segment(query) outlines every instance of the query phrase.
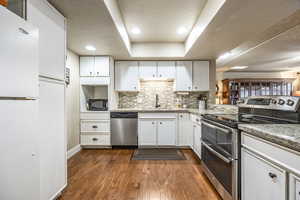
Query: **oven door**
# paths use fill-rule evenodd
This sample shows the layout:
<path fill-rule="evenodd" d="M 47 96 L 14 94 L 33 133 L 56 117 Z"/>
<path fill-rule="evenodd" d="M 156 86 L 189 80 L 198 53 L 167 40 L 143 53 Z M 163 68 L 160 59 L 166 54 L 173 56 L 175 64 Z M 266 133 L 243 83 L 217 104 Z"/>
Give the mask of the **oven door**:
<path fill-rule="evenodd" d="M 234 159 L 238 159 L 238 137 L 237 130 L 223 125 L 218 123 L 206 120 L 202 120 L 201 125 L 202 123 L 202 138 L 201 138 L 203 142 L 211 146 L 214 150 L 220 154 Z"/>

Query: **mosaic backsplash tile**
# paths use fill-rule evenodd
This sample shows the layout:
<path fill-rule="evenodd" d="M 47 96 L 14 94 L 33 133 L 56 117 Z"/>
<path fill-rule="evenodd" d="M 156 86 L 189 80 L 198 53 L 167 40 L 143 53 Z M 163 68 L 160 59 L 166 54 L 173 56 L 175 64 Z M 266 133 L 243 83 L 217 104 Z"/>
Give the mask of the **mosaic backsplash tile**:
<path fill-rule="evenodd" d="M 159 103 L 163 109 L 169 109 L 176 108 L 176 104 L 183 104 L 187 105 L 187 108 L 198 108 L 198 102 L 197 98 L 201 95 L 208 95 L 208 92 L 192 92 L 184 95 L 175 93 L 174 90 L 174 81 L 141 81 L 140 86 L 140 92 L 136 93 L 124 92 L 119 92 L 119 108 L 136 108 L 151 109 L 155 107 L 156 97 L 157 93 L 159 97 Z"/>

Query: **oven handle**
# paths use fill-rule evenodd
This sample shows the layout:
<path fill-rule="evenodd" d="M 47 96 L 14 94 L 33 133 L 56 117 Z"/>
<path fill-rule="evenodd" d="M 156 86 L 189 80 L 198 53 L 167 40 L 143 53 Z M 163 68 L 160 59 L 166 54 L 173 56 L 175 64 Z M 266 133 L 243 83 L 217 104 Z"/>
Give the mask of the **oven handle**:
<path fill-rule="evenodd" d="M 201 123 L 211 128 L 216 129 L 217 129 L 223 132 L 228 133 L 230 132 L 228 129 L 222 128 L 208 123 L 204 121 L 201 122 Z"/>
<path fill-rule="evenodd" d="M 216 156 L 225 162 L 229 164 L 230 162 L 231 164 L 232 159 L 229 159 L 225 157 L 210 147 L 209 145 L 202 141 L 202 145 L 206 147 L 209 151 L 216 155 Z"/>

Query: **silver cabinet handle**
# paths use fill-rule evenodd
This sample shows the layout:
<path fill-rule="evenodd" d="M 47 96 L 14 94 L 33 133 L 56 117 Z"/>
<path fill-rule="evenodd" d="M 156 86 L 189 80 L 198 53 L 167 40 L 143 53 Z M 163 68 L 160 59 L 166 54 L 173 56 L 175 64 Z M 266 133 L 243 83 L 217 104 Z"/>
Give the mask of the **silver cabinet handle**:
<path fill-rule="evenodd" d="M 91 127 L 95 129 L 99 127 L 95 125 L 93 125 L 93 126 Z"/>
<path fill-rule="evenodd" d="M 93 141 L 98 141 L 98 138 L 92 138 Z"/>
<path fill-rule="evenodd" d="M 152 122 L 153 126 L 155 123 L 156 122 Z"/>
<path fill-rule="evenodd" d="M 183 115 L 180 115 L 181 118 L 183 118 Z"/>
<path fill-rule="evenodd" d="M 159 123 L 162 124 L 162 122 Z"/>
<path fill-rule="evenodd" d="M 204 142 L 202 142 L 202 145 L 206 147 L 209 151 L 216 155 L 216 156 L 222 160 L 227 163 L 229 163 L 233 160 L 225 157 L 221 154 L 217 152 L 209 146 L 209 145 Z"/>
<path fill-rule="evenodd" d="M 97 72 L 97 75 L 99 75 L 99 72 Z"/>
<path fill-rule="evenodd" d="M 273 179 L 277 178 L 277 175 L 271 172 L 267 175 L 269 175 L 269 177 Z"/>
<path fill-rule="evenodd" d="M 161 77 L 162 77 L 161 73 L 160 76 Z"/>
<path fill-rule="evenodd" d="M 29 35 L 29 32 L 22 28 L 17 29 L 20 30 L 18 31 L 24 34 Z"/>
<path fill-rule="evenodd" d="M 217 129 L 223 132 L 227 133 L 231 132 L 230 131 L 224 128 L 219 127 L 208 123 L 203 121 L 201 123 L 204 125 L 214 129 Z"/>
<path fill-rule="evenodd" d="M 199 122 L 200 121 L 197 117 L 196 121 Z"/>
<path fill-rule="evenodd" d="M 153 77 L 155 77 L 155 74 L 153 74 Z"/>
<path fill-rule="evenodd" d="M 90 75 L 92 75 L 92 72 L 90 72 Z"/>

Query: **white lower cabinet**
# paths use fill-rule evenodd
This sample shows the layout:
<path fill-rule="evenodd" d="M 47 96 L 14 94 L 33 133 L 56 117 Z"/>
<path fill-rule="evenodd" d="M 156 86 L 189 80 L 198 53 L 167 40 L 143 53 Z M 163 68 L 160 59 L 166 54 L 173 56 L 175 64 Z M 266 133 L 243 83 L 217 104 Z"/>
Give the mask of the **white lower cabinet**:
<path fill-rule="evenodd" d="M 139 141 L 139 145 L 144 146 L 151 145 L 149 146 L 156 145 L 157 141 L 156 135 L 157 129 L 157 123 L 155 120 L 151 119 L 140 119 L 139 122 L 139 135 L 138 139 Z"/>
<path fill-rule="evenodd" d="M 297 180 L 296 183 L 296 193 L 295 191 L 296 200 L 300 200 L 300 180 Z"/>
<path fill-rule="evenodd" d="M 171 118 L 160 119 L 154 118 L 144 118 L 140 119 L 139 120 L 139 146 L 175 146 L 176 144 L 176 117 L 175 119 Z"/>
<path fill-rule="evenodd" d="M 81 145 L 88 145 L 86 146 L 94 145 L 109 146 L 111 144 L 110 141 L 110 135 L 108 134 L 91 134 L 83 135 L 82 133 L 81 138 Z"/>
<path fill-rule="evenodd" d="M 193 127 L 192 123 L 190 119 L 190 114 L 186 113 L 179 113 L 178 118 L 178 146 L 183 146 L 192 147 L 193 145 Z"/>
<path fill-rule="evenodd" d="M 286 200 L 286 195 L 287 197 L 286 191 L 287 179 L 286 172 L 282 169 L 276 166 L 254 154 L 248 151 L 243 148 L 242 151 L 242 169 L 241 173 L 242 179 L 241 186 L 242 184 L 242 200 Z"/>
<path fill-rule="evenodd" d="M 157 145 L 164 146 L 175 146 L 176 144 L 176 121 L 173 119 L 161 119 L 157 124 Z"/>
<path fill-rule="evenodd" d="M 40 93 L 39 108 L 39 130 L 40 136 L 39 140 L 41 145 L 40 146 L 40 188 L 41 194 L 39 199 L 44 200 L 52 199 L 64 188 L 67 183 L 66 176 L 66 151 L 65 120 L 65 87 L 63 82 L 59 82 L 40 79 L 40 88 L 39 95 Z"/>
<path fill-rule="evenodd" d="M 295 175 L 294 174 L 290 174 L 289 177 L 289 200 L 300 200 L 300 177 L 298 177 Z"/>
<path fill-rule="evenodd" d="M 199 158 L 201 158 L 201 134 L 202 136 L 201 129 L 201 124 L 197 123 L 194 123 L 193 128 L 193 133 L 194 139 L 193 148 L 194 152 L 198 155 Z"/>

